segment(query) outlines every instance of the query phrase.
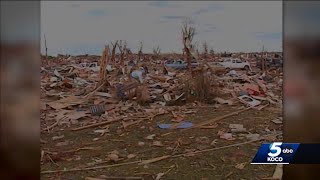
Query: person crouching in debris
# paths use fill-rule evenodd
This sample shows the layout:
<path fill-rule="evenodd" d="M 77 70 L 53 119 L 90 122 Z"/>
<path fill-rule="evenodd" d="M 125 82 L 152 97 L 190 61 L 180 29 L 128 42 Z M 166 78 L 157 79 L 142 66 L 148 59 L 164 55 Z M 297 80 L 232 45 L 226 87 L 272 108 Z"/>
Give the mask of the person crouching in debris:
<path fill-rule="evenodd" d="M 144 79 L 146 75 L 146 71 L 145 68 L 141 67 L 137 70 L 136 70 L 131 73 L 131 77 L 135 79 L 141 83 L 143 83 Z"/>

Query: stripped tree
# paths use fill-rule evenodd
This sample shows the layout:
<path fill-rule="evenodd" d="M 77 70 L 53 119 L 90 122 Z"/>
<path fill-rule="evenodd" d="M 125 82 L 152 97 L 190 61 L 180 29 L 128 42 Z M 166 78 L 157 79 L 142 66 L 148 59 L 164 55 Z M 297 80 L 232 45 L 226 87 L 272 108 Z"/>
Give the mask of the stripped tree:
<path fill-rule="evenodd" d="M 128 60 L 132 59 L 132 53 L 130 49 L 128 48 L 125 49 L 125 54 L 126 60 L 130 61 Z"/>
<path fill-rule="evenodd" d="M 141 57 L 143 57 L 143 53 L 142 50 L 143 46 L 143 42 L 141 41 L 140 40 L 140 45 L 138 55 L 138 61 L 137 61 L 139 64 Z"/>
<path fill-rule="evenodd" d="M 121 41 L 119 42 L 118 46 L 120 53 L 120 62 L 121 66 L 124 66 L 124 56 L 126 52 L 127 48 L 125 47 L 127 46 L 126 41 L 119 40 Z"/>
<path fill-rule="evenodd" d="M 212 54 L 212 57 L 215 53 L 213 49 L 211 48 L 209 52 L 211 56 Z"/>
<path fill-rule="evenodd" d="M 118 40 L 114 43 L 111 42 L 112 47 L 111 62 L 113 66 L 115 63 L 115 58 L 116 48 L 118 44 Z"/>
<path fill-rule="evenodd" d="M 48 57 L 47 52 L 48 48 L 47 50 L 47 43 L 45 33 L 44 35 L 44 41 L 45 49 L 45 53 L 46 61 L 48 61 Z"/>
<path fill-rule="evenodd" d="M 185 55 L 185 51 L 183 47 L 182 52 L 182 56 L 184 59 Z"/>
<path fill-rule="evenodd" d="M 204 41 L 203 46 L 203 56 L 205 60 L 207 59 L 208 51 L 208 46 L 206 41 Z"/>
<path fill-rule="evenodd" d="M 153 47 L 153 53 L 155 57 L 155 58 L 159 59 L 160 58 L 161 50 L 159 46 L 155 47 L 157 48 Z"/>
<path fill-rule="evenodd" d="M 182 31 L 181 29 L 182 36 L 182 40 L 184 48 L 184 50 L 186 57 L 188 65 L 188 67 L 191 73 L 191 60 L 192 56 L 191 51 L 195 50 L 194 49 L 192 43 L 192 41 L 196 31 L 194 26 L 192 26 L 192 23 L 190 19 L 188 18 L 186 18 L 182 23 Z"/>
<path fill-rule="evenodd" d="M 105 46 L 105 47 L 102 54 L 100 61 L 100 73 L 99 71 L 100 75 L 99 73 L 100 77 L 100 81 L 99 84 L 103 84 L 105 82 L 106 78 L 106 66 L 107 60 L 109 57 L 109 46 Z"/>
<path fill-rule="evenodd" d="M 198 41 L 197 43 L 196 41 L 193 45 L 193 49 L 191 50 L 191 55 L 198 58 L 200 54 L 199 47 Z M 192 51 L 196 54 L 194 56 L 192 53 Z"/>

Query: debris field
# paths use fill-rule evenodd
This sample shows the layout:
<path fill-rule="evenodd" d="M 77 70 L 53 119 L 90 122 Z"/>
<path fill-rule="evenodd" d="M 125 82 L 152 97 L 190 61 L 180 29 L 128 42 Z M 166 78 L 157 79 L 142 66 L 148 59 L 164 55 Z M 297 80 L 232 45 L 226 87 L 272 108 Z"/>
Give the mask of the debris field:
<path fill-rule="evenodd" d="M 251 63 L 251 70 L 226 68 L 213 65 L 223 59 L 220 55 L 194 56 L 197 62 L 194 67 L 180 68 L 166 66 L 166 60 L 181 59 L 181 55 L 174 54 L 164 55 L 159 53 L 149 54 L 127 52 L 125 42 L 116 42 L 111 48 L 105 47 L 101 56 L 60 56 L 51 58 L 43 57 L 41 71 L 41 178 L 46 179 L 85 179 L 90 180 L 113 179 L 259 179 L 275 177 L 280 166 L 268 165 L 250 165 L 250 163 L 262 142 L 282 141 L 282 78 L 283 73 L 281 68 L 266 68 L 262 70 L 255 66 L 256 58 L 249 58 L 242 55 L 237 55 Z M 119 55 L 112 50 L 119 45 Z"/>

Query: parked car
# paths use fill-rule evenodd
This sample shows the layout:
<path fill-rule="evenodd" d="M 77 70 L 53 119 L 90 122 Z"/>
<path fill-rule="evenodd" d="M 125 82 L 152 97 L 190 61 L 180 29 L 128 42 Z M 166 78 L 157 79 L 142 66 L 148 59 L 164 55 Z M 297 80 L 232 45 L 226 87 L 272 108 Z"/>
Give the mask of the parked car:
<path fill-rule="evenodd" d="M 88 68 L 95 72 L 96 72 L 100 71 L 100 67 L 97 62 L 92 62 L 94 63 L 81 63 L 77 66 L 81 68 L 80 69 Z M 111 65 L 107 65 L 106 68 L 107 71 L 112 71 L 113 69 Z"/>
<path fill-rule="evenodd" d="M 229 58 L 225 59 L 221 62 L 218 63 L 220 64 L 224 67 L 228 69 L 244 69 L 248 71 L 248 70 L 252 71 L 250 64 L 250 63 L 244 60 L 243 60 L 236 58 Z"/>
<path fill-rule="evenodd" d="M 188 63 L 183 60 L 169 60 L 165 62 L 165 66 L 169 68 L 180 69 L 187 69 L 188 65 Z M 194 60 L 192 60 L 191 63 L 192 68 L 194 68 L 198 66 L 200 64 Z"/>
<path fill-rule="evenodd" d="M 192 60 L 191 61 L 191 66 L 194 68 L 199 66 L 199 63 L 194 59 Z"/>
<path fill-rule="evenodd" d="M 283 60 L 279 58 L 267 58 L 265 62 L 266 62 L 266 63 L 267 68 L 273 68 L 271 67 L 279 68 L 283 67 Z M 262 69 L 262 65 L 260 60 L 258 60 L 256 64 L 256 67 L 260 69 Z"/>
<path fill-rule="evenodd" d="M 220 68 L 225 67 L 223 65 L 218 62 L 208 62 L 208 65 L 211 67 L 216 68 Z"/>

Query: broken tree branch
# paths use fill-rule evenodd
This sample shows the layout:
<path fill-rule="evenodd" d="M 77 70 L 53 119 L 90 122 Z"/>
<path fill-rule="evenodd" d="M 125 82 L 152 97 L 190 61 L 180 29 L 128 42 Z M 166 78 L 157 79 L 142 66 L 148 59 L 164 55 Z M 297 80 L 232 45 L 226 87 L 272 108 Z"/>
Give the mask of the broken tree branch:
<path fill-rule="evenodd" d="M 118 45 L 118 48 L 120 52 L 120 61 L 122 67 L 124 64 L 124 57 L 127 47 L 126 48 L 127 44 L 126 41 L 123 41 L 121 39 Z"/>
<path fill-rule="evenodd" d="M 115 61 L 115 58 L 116 48 L 118 44 L 118 40 L 114 43 L 111 42 L 112 47 L 111 60 L 112 65 L 114 65 Z"/>
<path fill-rule="evenodd" d="M 64 117 L 62 118 L 57 120 L 55 123 L 48 127 L 42 130 L 43 131 L 48 131 L 58 125 L 61 119 L 62 120 L 64 118 L 66 117 Z"/>
<path fill-rule="evenodd" d="M 44 171 L 41 172 L 41 174 L 49 174 L 51 173 L 66 172 L 83 171 L 91 170 L 102 169 L 113 167 L 121 166 L 123 165 L 136 164 L 141 162 L 140 160 L 138 161 L 128 162 L 116 164 L 101 166 L 86 168 L 77 168 L 66 170 L 68 169 L 60 170 Z"/>
<path fill-rule="evenodd" d="M 271 135 L 267 135 L 263 137 L 261 137 L 257 139 L 252 140 L 240 143 L 233 144 L 224 146 L 218 147 L 207 149 L 197 151 L 193 152 L 179 154 L 171 156 L 173 158 L 184 156 L 192 154 L 193 156 L 193 154 L 197 154 L 205 152 L 217 150 L 224 149 L 232 147 L 242 146 L 243 145 L 264 140 L 269 136 Z M 272 134 L 272 136 L 277 136 L 283 134 L 281 133 L 277 134 Z"/>
<path fill-rule="evenodd" d="M 116 119 L 103 122 L 93 124 L 77 128 L 72 129 L 72 131 L 77 131 L 90 128 L 94 127 L 98 127 L 99 126 L 108 124 L 119 121 L 122 119 L 120 118 L 121 119 Z"/>
<path fill-rule="evenodd" d="M 152 159 L 144 160 L 140 163 L 139 164 L 139 165 L 143 165 L 152 163 L 160 161 L 168 158 L 172 156 L 170 155 L 164 155 L 166 156 L 157 157 Z"/>
<path fill-rule="evenodd" d="M 216 118 L 205 121 L 195 125 L 195 126 L 182 130 L 182 131 L 195 128 L 201 127 L 205 125 L 207 125 L 220 120 L 236 115 L 238 115 L 238 114 L 246 111 L 250 109 L 252 109 L 252 107 L 248 107 L 250 108 L 246 108 L 242 110 L 230 113 Z"/>
<path fill-rule="evenodd" d="M 92 96 L 92 95 L 103 87 L 107 82 L 106 81 L 100 85 L 91 92 L 84 96 L 84 98 L 88 98 Z"/>

